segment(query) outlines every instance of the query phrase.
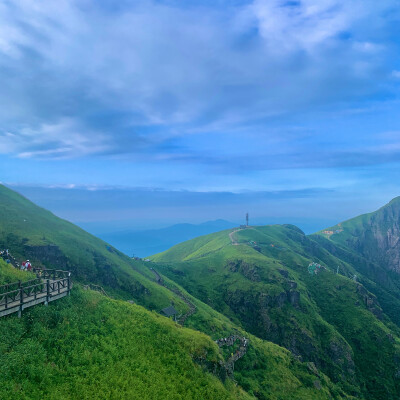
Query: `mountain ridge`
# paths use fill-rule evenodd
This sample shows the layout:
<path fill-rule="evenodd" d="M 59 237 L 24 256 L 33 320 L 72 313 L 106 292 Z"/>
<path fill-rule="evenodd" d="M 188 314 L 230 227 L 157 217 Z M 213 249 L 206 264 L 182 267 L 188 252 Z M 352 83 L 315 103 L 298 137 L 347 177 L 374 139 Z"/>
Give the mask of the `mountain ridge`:
<path fill-rule="evenodd" d="M 164 276 L 165 285 L 161 285 L 155 278 L 151 268 L 160 268 L 157 264 L 133 260 L 106 243 L 30 202 L 18 194 L 0 186 L 0 248 L 7 248 L 20 260 L 29 257 L 34 266 L 71 269 L 74 286 L 70 296 L 46 307 L 38 306 L 24 310 L 21 319 L 11 317 L 0 319 L 0 352 L 1 378 L 0 397 L 22 399 L 30 396 L 34 398 L 97 398 L 93 388 L 98 387 L 111 398 L 176 399 L 183 395 L 198 400 L 220 398 L 228 400 L 266 399 L 270 398 L 283 399 L 289 394 L 293 399 L 348 399 L 352 398 L 320 371 L 296 359 L 288 350 L 249 334 L 244 329 L 196 298 L 190 297 L 190 301 L 196 306 L 196 311 L 184 323 L 187 329 L 155 313 L 172 304 L 179 314 L 186 314 L 189 306 L 181 299 L 191 295 Z M 215 340 L 234 335 L 249 338 L 250 342 L 246 355 L 236 361 L 232 376 L 227 377 L 223 365 L 235 350 L 234 346 L 223 349 L 216 348 Z M 0 285 L 4 279 L 16 281 L 22 273 L 0 260 Z M 103 284 L 111 298 L 107 298 L 89 290 L 83 291 L 81 286 L 87 283 Z M 145 380 L 151 375 L 153 381 L 148 390 L 140 384 L 140 379 Z M 181 382 L 175 368 L 193 376 Z M 149 334 L 146 346 L 130 345 L 131 341 L 143 340 Z M 131 375 L 135 368 L 149 370 L 149 374 Z M 61 349 L 61 360 L 57 359 L 53 349 Z M 195 347 L 196 338 L 200 338 L 205 346 Z M 167 376 L 168 367 L 173 368 L 171 379 Z M 123 371 L 121 376 L 115 375 L 118 366 Z M 166 340 L 167 336 L 175 338 L 171 344 Z M 184 337 L 184 343 L 177 343 L 178 338 Z M 168 334 L 159 336 L 168 327 Z M 145 359 L 154 359 L 153 365 Z M 149 351 L 142 351 L 149 345 Z"/>
<path fill-rule="evenodd" d="M 306 361 L 313 362 L 346 390 L 369 399 L 396 399 L 399 392 L 398 365 L 394 360 L 399 358 L 400 323 L 393 310 L 400 309 L 398 286 L 390 288 L 381 284 L 372 271 L 383 271 L 384 267 L 377 262 L 371 263 L 363 254 L 359 254 L 344 241 L 336 244 L 335 237 L 340 238 L 346 230 L 346 223 L 341 223 L 342 232 L 326 234 L 322 233 L 306 236 L 299 228 L 288 225 L 276 225 L 218 232 L 180 244 L 149 258 L 162 265 L 162 273 L 179 283 L 195 296 L 244 326 L 249 331 L 258 336 L 286 347 Z M 398 197 L 376 212 L 367 214 L 370 218 L 383 212 L 390 216 L 393 226 L 397 226 L 399 202 Z M 306 266 L 313 263 L 321 266 L 318 275 L 310 274 Z M 386 370 L 387 380 L 382 382 L 376 373 L 381 367 Z M 380 337 L 381 342 L 378 347 L 374 341 L 374 337 Z M 356 217 L 365 222 L 366 216 Z M 396 212 L 387 212 L 395 206 Z M 235 239 L 229 242 L 229 235 Z M 397 276 L 392 280 L 397 284 Z M 293 322 L 297 328 L 293 331 Z M 321 341 L 325 336 L 327 341 Z"/>

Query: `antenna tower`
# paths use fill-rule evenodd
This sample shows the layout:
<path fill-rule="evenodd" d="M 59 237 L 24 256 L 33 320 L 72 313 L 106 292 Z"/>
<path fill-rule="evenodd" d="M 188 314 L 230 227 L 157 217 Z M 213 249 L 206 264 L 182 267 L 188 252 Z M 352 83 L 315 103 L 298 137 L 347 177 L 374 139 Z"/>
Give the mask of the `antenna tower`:
<path fill-rule="evenodd" d="M 249 215 L 250 214 L 246 213 L 246 226 L 250 225 L 249 224 Z"/>

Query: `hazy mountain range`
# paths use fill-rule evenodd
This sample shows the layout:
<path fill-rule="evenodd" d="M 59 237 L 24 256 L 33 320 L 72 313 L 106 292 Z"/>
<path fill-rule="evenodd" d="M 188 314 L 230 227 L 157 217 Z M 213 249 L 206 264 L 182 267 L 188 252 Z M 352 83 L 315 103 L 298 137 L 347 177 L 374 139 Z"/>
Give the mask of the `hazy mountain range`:
<path fill-rule="evenodd" d="M 129 256 L 146 257 L 152 254 L 161 252 L 181 242 L 200 236 L 226 229 L 232 228 L 239 225 L 225 220 L 220 219 L 218 220 L 210 221 L 199 224 L 182 223 L 159 229 L 132 231 L 127 230 L 113 233 L 101 233 L 96 236 L 111 244 Z"/>

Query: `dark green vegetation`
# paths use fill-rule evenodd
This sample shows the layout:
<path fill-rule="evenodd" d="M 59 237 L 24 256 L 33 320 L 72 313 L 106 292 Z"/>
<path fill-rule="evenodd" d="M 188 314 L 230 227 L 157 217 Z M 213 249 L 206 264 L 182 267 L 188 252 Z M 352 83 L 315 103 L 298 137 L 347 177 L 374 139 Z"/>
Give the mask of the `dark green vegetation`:
<path fill-rule="evenodd" d="M 398 399 L 400 395 L 400 349 L 399 345 L 400 253 L 399 229 L 400 221 L 400 201 L 396 199 L 388 205 L 374 213 L 351 220 L 328 230 L 336 232 L 307 236 L 293 225 L 256 227 L 235 231 L 229 230 L 188 241 L 152 257 L 153 261 L 163 265 L 158 269 L 193 295 L 228 317 L 239 326 L 258 337 L 284 346 L 304 361 L 311 362 L 322 371 L 345 392 L 361 399 Z M 307 268 L 310 262 L 318 262 L 322 267 L 318 274 L 310 275 Z"/>
<path fill-rule="evenodd" d="M 11 399 L 199 399 L 298 399 L 346 399 L 350 397 L 312 364 L 301 363 L 288 350 L 249 334 L 233 322 L 196 298 L 192 297 L 171 280 L 165 279 L 165 288 L 157 284 L 148 263 L 134 262 L 105 243 L 33 204 L 10 190 L 0 186 L 0 248 L 8 248 L 20 261 L 29 257 L 35 265 L 72 270 L 75 283 L 71 296 L 52 303 L 47 307 L 41 305 L 25 310 L 21 319 L 11 316 L 0 319 L 0 398 Z M 247 354 L 236 362 L 234 376 L 230 376 L 225 365 L 233 349 L 219 349 L 213 340 L 233 334 L 249 337 L 250 343 Z M 170 288 L 185 294 L 196 306 L 196 312 L 185 323 L 188 329 L 142 307 L 159 310 L 173 302 L 180 312 L 186 312 L 188 307 Z M 32 278 L 28 273 L 19 271 L 0 260 L 0 284 Z M 81 283 L 101 283 L 116 301 L 95 292 L 82 290 Z M 133 300 L 140 305 L 130 304 L 125 300 Z"/>

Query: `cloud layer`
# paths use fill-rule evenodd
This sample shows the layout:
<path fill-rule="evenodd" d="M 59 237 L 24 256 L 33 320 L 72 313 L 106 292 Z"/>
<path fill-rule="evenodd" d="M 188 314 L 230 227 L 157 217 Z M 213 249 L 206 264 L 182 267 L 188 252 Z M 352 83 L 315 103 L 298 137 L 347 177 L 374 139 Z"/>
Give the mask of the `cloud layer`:
<path fill-rule="evenodd" d="M 308 166 L 304 160 L 307 146 L 312 145 L 325 160 L 346 154 L 346 149 L 331 143 L 326 147 L 322 138 L 330 136 L 329 130 L 317 131 L 313 116 L 320 118 L 327 109 L 338 111 L 363 107 L 368 103 L 397 98 L 397 60 L 394 55 L 399 45 L 391 39 L 399 18 L 394 0 L 303 0 L 299 1 L 265 0 L 207 3 L 140 0 L 118 2 L 86 0 L 62 0 L 38 4 L 32 0 L 3 1 L 0 5 L 0 112 L 0 152 L 24 158 L 50 159 L 83 158 L 98 156 L 128 159 L 132 161 L 180 162 L 217 166 L 233 163 L 240 151 L 253 158 L 251 163 L 242 162 L 241 170 Z M 241 140 L 249 137 L 264 145 L 262 151 Z M 358 131 L 352 133 L 358 142 L 365 133 Z M 366 151 L 358 143 L 354 154 Z M 375 160 L 385 150 L 373 150 Z M 393 141 L 384 139 L 379 145 L 392 145 Z M 289 160 L 282 163 L 282 153 Z M 320 166 L 317 156 L 315 166 Z"/>

